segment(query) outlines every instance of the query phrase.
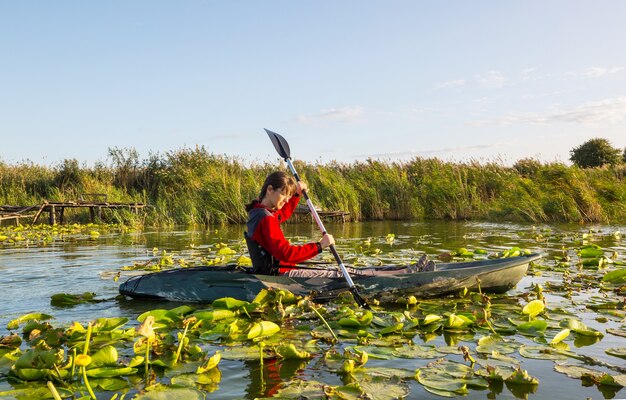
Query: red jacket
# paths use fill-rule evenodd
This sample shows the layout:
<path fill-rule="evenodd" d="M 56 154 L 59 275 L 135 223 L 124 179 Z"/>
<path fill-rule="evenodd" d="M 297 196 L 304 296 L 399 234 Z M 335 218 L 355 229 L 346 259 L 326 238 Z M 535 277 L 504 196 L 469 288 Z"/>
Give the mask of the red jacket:
<path fill-rule="evenodd" d="M 255 241 L 268 251 L 273 257 L 280 261 L 281 266 L 285 265 L 285 268 L 279 268 L 279 273 L 284 273 L 290 270 L 294 269 L 295 265 L 306 260 L 313 258 L 321 252 L 321 246 L 317 243 L 309 243 L 302 245 L 291 245 L 286 239 L 279 224 L 286 221 L 293 213 L 300 199 L 299 195 L 294 195 L 290 199 L 280 210 L 272 211 L 260 203 L 256 204 L 253 209 L 249 211 L 249 220 L 247 224 L 248 232 L 248 237 Z"/>

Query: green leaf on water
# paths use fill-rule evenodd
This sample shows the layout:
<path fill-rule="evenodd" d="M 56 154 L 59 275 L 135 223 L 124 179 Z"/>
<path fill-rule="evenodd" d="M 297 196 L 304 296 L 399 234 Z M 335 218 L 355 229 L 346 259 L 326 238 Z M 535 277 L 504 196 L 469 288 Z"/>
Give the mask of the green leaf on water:
<path fill-rule="evenodd" d="M 51 296 L 51 305 L 59 307 L 66 307 L 73 306 L 78 304 L 85 303 L 94 302 L 95 293 L 85 292 L 86 293 L 76 295 L 76 294 L 59 293 Z"/>
<path fill-rule="evenodd" d="M 169 387 L 162 385 L 154 385 L 146 388 L 146 392 L 136 395 L 132 400 L 205 400 L 205 394 L 201 391 L 194 388 Z"/>
<path fill-rule="evenodd" d="M 337 395 L 339 399 L 346 400 L 357 400 L 362 398 L 363 392 L 359 385 L 354 383 L 343 386 L 337 387 L 332 388 L 332 392 Z"/>
<path fill-rule="evenodd" d="M 477 353 L 490 354 L 495 351 L 501 354 L 509 354 L 515 352 L 518 347 L 519 349 L 519 344 L 514 342 L 503 339 L 503 338 L 491 335 L 489 336 L 484 336 L 478 340 L 478 345 L 476 348 Z"/>
<path fill-rule="evenodd" d="M 238 314 L 230 310 L 226 309 L 218 309 L 214 310 L 205 310 L 197 311 L 191 314 L 200 320 L 203 320 L 211 322 L 219 321 L 234 317 Z"/>
<path fill-rule="evenodd" d="M 222 358 L 230 360 L 239 360 L 243 361 L 252 360 L 260 360 L 260 346 L 252 346 L 248 347 L 240 346 L 233 346 L 222 349 Z"/>
<path fill-rule="evenodd" d="M 224 298 L 216 299 L 212 304 L 213 308 L 218 309 L 226 309 L 231 310 L 238 309 L 244 306 L 250 304 L 246 301 L 239 300 L 231 297 L 226 297 Z"/>
<path fill-rule="evenodd" d="M 360 387 L 367 397 L 372 399 L 389 400 L 402 399 L 409 395 L 410 391 L 406 384 L 388 379 L 375 378 L 359 381 Z"/>
<path fill-rule="evenodd" d="M 582 322 L 578 320 L 571 318 L 566 318 L 560 322 L 560 326 L 571 330 L 581 335 L 587 336 L 591 336 L 600 338 L 604 336 L 602 333 L 594 329 L 588 327 Z"/>
<path fill-rule="evenodd" d="M 488 384 L 482 377 L 476 376 L 473 369 L 465 364 L 453 362 L 448 360 L 439 361 L 420 368 L 416 372 L 416 379 L 430 392 L 449 397 L 453 394 L 456 395 L 464 395 L 468 393 L 467 387 L 483 389 L 488 387 Z"/>
<path fill-rule="evenodd" d="M 108 345 L 100 349 L 95 353 L 91 357 L 91 362 L 88 367 L 88 369 L 116 366 L 118 358 L 118 352 L 116 348 L 110 345 Z"/>
<path fill-rule="evenodd" d="M 602 279 L 603 282 L 614 283 L 618 284 L 621 283 L 626 283 L 626 268 L 623 268 L 611 271 L 610 271 L 605 274 Z"/>
<path fill-rule="evenodd" d="M 114 330 L 126 324 L 130 320 L 125 317 L 120 317 L 118 318 L 100 318 L 95 320 L 92 327 L 93 332 L 109 332 Z"/>
<path fill-rule="evenodd" d="M 167 326 L 173 324 L 176 319 L 178 319 L 177 315 L 169 310 L 161 309 L 154 309 L 156 310 L 151 310 L 144 313 L 140 315 L 137 319 L 140 322 L 144 322 L 147 317 L 150 316 L 154 317 L 155 322 L 163 325 L 160 326 Z"/>
<path fill-rule="evenodd" d="M 395 357 L 404 358 L 434 359 L 443 356 L 443 354 L 437 351 L 437 347 L 430 345 L 414 345 L 410 346 L 404 346 L 395 350 L 393 354 Z"/>
<path fill-rule="evenodd" d="M 427 325 L 438 321 L 442 319 L 442 317 L 438 315 L 434 314 L 427 314 L 423 321 L 423 325 Z"/>
<path fill-rule="evenodd" d="M 214 355 L 208 358 L 205 363 L 197 368 L 196 373 L 197 374 L 202 374 L 214 368 L 218 365 L 221 360 L 221 353 L 220 351 L 216 351 Z"/>
<path fill-rule="evenodd" d="M 7 329 L 11 330 L 18 329 L 19 325 L 25 322 L 33 320 L 42 321 L 54 318 L 48 314 L 40 313 L 30 313 L 21 316 L 16 319 L 10 321 L 7 325 Z"/>
<path fill-rule="evenodd" d="M 570 332 L 570 330 L 566 328 L 562 330 L 554 336 L 554 337 L 550 342 L 550 344 L 557 344 L 559 343 L 569 336 Z"/>
<path fill-rule="evenodd" d="M 383 328 L 379 333 L 382 335 L 384 335 L 400 331 L 403 329 L 404 325 L 402 322 Z"/>
<path fill-rule="evenodd" d="M 584 258 L 594 258 L 601 257 L 605 254 L 603 250 L 600 246 L 596 245 L 585 245 L 578 250 L 578 253 L 579 257 Z"/>
<path fill-rule="evenodd" d="M 622 328 L 610 328 L 606 330 L 606 332 L 616 336 L 622 337 L 626 337 L 626 329 Z"/>
<path fill-rule="evenodd" d="M 564 360 L 568 358 L 562 354 L 557 352 L 552 348 L 548 346 L 530 346 L 522 345 L 519 350 L 520 355 L 526 358 L 534 359 L 553 360 Z"/>
<path fill-rule="evenodd" d="M 266 337 L 271 336 L 280 331 L 280 327 L 276 324 L 270 321 L 260 321 L 262 322 L 255 323 L 250 330 L 247 336 L 248 339 L 252 339 L 260 337 Z"/>
<path fill-rule="evenodd" d="M 339 318 L 338 324 L 343 327 L 349 327 L 358 328 L 362 326 L 361 322 L 358 320 L 356 316 L 352 316 L 348 317 L 344 317 L 340 319 Z"/>
<path fill-rule="evenodd" d="M 610 355 L 621 358 L 626 359 L 626 348 L 622 347 L 623 348 L 619 348 L 613 347 L 614 348 L 609 348 L 605 349 L 605 352 Z"/>
<path fill-rule="evenodd" d="M 128 388 L 129 384 L 127 380 L 120 378 L 94 378 L 89 380 L 90 384 L 93 388 L 97 388 L 106 391 L 119 391 Z"/>
<path fill-rule="evenodd" d="M 529 316 L 530 318 L 534 318 L 535 317 L 543 312 L 545 308 L 545 303 L 541 300 L 533 300 L 524 306 L 522 313 Z"/>
<path fill-rule="evenodd" d="M 516 326 L 517 330 L 526 334 L 534 334 L 534 335 L 538 334 L 542 335 L 542 332 L 544 332 L 548 326 L 547 322 L 543 320 L 535 320 L 523 323 Z"/>
<path fill-rule="evenodd" d="M 129 367 L 99 367 L 101 368 L 88 369 L 86 372 L 87 376 L 91 377 L 100 378 L 111 378 L 115 377 L 133 375 L 137 373 L 138 369 Z"/>
<path fill-rule="evenodd" d="M 287 344 L 281 345 L 276 348 L 276 351 L 279 356 L 284 359 L 307 359 L 311 358 L 311 354 L 305 351 L 301 351 L 296 348 L 295 345 L 290 343 L 291 344 Z"/>
<path fill-rule="evenodd" d="M 278 390 L 275 397 L 287 399 L 296 399 L 300 398 L 310 400 L 325 400 L 329 398 L 324 392 L 324 388 L 326 384 L 320 382 L 314 381 L 302 380 L 298 379 L 285 382 L 285 386 Z"/>
<path fill-rule="evenodd" d="M 554 368 L 557 372 L 564 374 L 571 378 L 579 379 L 583 376 L 587 376 L 598 377 L 602 375 L 602 372 L 589 368 L 581 366 L 577 366 L 569 364 L 563 363 L 565 364 L 556 364 Z"/>
<path fill-rule="evenodd" d="M 514 384 L 519 385 L 526 385 L 535 386 L 539 384 L 538 379 L 529 375 L 527 371 L 520 368 L 516 371 L 509 377 L 505 381 L 505 382 Z"/>

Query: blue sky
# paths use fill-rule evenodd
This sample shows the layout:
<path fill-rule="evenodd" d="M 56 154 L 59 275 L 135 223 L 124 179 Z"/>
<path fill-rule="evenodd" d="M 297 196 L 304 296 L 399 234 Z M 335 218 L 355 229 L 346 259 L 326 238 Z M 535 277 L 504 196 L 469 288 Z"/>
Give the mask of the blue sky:
<path fill-rule="evenodd" d="M 529 1 L 292 1 L 18 1 L 0 0 L 0 161 L 15 163 L 25 160 L 51 165 L 72 157 L 89 165 L 106 159 L 108 147 L 135 148 L 141 156 L 204 144 L 209 151 L 255 162 L 278 160 L 263 127 L 281 133 L 289 141 L 294 158 L 308 161 L 407 160 L 417 156 L 459 161 L 500 161 L 509 165 L 522 157 L 568 162 L 569 150 L 593 137 L 605 137 L 616 147 L 626 148 L 626 1 L 579 1 L 573 0 Z"/>

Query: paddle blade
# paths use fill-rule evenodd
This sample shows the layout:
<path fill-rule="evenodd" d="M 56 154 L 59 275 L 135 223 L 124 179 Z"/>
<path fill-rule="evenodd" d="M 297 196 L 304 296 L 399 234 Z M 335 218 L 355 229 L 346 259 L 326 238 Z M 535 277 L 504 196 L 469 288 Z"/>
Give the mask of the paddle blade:
<path fill-rule="evenodd" d="M 279 155 L 285 160 L 290 158 L 290 149 L 288 144 L 286 140 L 280 135 L 267 129 L 265 129 Z"/>

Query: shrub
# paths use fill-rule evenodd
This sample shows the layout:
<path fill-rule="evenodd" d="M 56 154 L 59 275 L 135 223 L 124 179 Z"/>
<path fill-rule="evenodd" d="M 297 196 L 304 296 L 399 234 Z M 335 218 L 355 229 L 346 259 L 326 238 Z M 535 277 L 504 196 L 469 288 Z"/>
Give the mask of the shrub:
<path fill-rule="evenodd" d="M 607 164 L 610 165 L 615 165 L 620 163 L 620 153 L 619 149 L 614 148 L 607 139 L 599 138 L 594 138 L 575 148 L 570 151 L 571 154 L 570 159 L 574 164 L 582 168 L 599 167 Z"/>

